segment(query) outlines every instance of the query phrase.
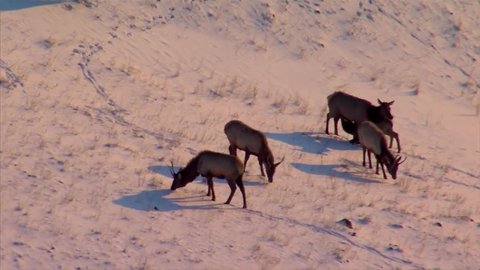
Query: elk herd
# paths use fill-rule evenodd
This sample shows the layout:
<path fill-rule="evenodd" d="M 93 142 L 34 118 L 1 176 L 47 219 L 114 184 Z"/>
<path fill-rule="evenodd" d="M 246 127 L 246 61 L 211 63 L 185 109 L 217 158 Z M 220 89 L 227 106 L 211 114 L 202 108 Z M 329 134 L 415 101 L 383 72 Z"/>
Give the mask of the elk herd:
<path fill-rule="evenodd" d="M 248 159 L 252 155 L 257 157 L 262 176 L 267 176 L 269 182 L 273 181 L 276 168 L 283 162 L 284 158 L 276 164 L 266 137 L 264 133 L 249 126 L 239 120 L 232 120 L 225 125 L 224 131 L 229 143 L 229 154 L 220 153 L 211 151 L 202 151 L 189 161 L 185 167 L 175 172 L 172 162 L 170 170 L 173 178 L 171 190 L 183 187 L 194 180 L 199 174 L 206 178 L 208 187 L 207 196 L 211 196 L 212 200 L 216 200 L 214 188 L 213 177 L 226 179 L 231 191 L 225 204 L 230 204 L 238 185 L 242 194 L 243 200 L 243 208 L 247 208 L 245 189 L 243 183 L 243 176 Z M 335 134 L 338 135 L 337 123 L 340 119 L 344 131 L 354 136 L 350 143 L 359 143 L 363 151 L 363 166 L 366 167 L 366 154 L 369 161 L 369 168 L 372 168 L 371 157 L 372 152 L 376 159 L 376 174 L 379 174 L 379 165 L 382 169 L 384 179 L 388 179 L 384 169 L 384 165 L 394 180 L 399 166 L 406 158 L 402 159 L 399 155 L 395 156 L 388 150 L 385 134 L 390 137 L 389 149 L 393 146 L 393 139 L 396 140 L 398 154 L 401 150 L 398 133 L 393 130 L 393 117 L 390 108 L 394 102 L 383 102 L 378 98 L 378 107 L 366 100 L 339 91 L 327 96 L 328 108 L 325 133 L 329 135 L 329 120 L 333 117 Z M 237 148 L 245 152 L 244 162 L 242 163 L 237 156 Z"/>

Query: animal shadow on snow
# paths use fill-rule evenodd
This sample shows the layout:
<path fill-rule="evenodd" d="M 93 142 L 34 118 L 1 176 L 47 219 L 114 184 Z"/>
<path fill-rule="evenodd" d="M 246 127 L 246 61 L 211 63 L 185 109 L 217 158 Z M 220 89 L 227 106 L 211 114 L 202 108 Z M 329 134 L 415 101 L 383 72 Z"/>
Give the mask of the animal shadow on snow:
<path fill-rule="evenodd" d="M 164 212 L 189 209 L 200 210 L 216 209 L 218 205 L 223 205 L 223 203 L 211 203 L 207 196 L 201 195 L 196 195 L 188 197 L 178 198 L 167 198 L 167 196 L 173 192 L 168 189 L 163 189 L 161 190 L 152 190 L 142 191 L 136 194 L 131 195 L 127 195 L 113 201 L 113 203 L 124 207 L 140 211 L 155 211 Z M 186 205 L 178 204 L 181 202 L 204 202 L 209 204 L 201 205 Z"/>
<path fill-rule="evenodd" d="M 354 150 L 360 148 L 357 146 L 352 144 L 347 141 L 342 141 L 329 137 L 328 135 L 316 132 L 302 132 L 280 133 L 272 133 L 268 132 L 264 134 L 268 137 L 268 138 L 286 143 L 299 148 L 302 152 L 317 154 L 325 154 L 331 150 L 339 150 L 343 151 L 348 150 Z"/>
<path fill-rule="evenodd" d="M 162 175 L 169 178 L 173 181 L 173 177 L 170 172 L 171 166 L 163 165 L 153 165 L 148 167 L 148 169 L 152 172 Z M 176 171 L 180 170 L 180 167 L 178 167 L 174 166 L 174 170 Z"/>
<path fill-rule="evenodd" d="M 305 173 L 316 175 L 331 176 L 346 180 L 359 182 L 364 183 L 379 183 L 378 180 L 367 179 L 362 177 L 358 175 L 344 170 L 340 170 L 348 167 L 348 165 L 342 164 L 331 164 L 327 165 L 321 164 L 311 164 L 295 163 L 290 164 L 295 168 Z M 364 170 L 364 167 L 360 166 L 360 170 Z M 357 165 L 352 164 L 353 167 Z"/>
<path fill-rule="evenodd" d="M 173 182 L 173 177 L 170 172 L 170 170 L 171 166 L 163 165 L 153 165 L 148 167 L 149 170 L 153 172 L 164 176 L 172 180 Z M 244 174 L 243 180 L 244 186 L 261 186 L 266 184 L 266 181 L 265 181 L 250 180 L 253 175 L 251 176 L 247 174 Z M 215 185 L 218 184 L 226 184 L 226 180 L 222 179 L 214 178 Z M 180 167 L 174 167 L 175 172 L 176 171 L 180 170 Z M 201 179 L 204 177 L 198 176 L 196 180 Z M 202 182 L 206 183 L 206 179 L 203 179 Z"/>

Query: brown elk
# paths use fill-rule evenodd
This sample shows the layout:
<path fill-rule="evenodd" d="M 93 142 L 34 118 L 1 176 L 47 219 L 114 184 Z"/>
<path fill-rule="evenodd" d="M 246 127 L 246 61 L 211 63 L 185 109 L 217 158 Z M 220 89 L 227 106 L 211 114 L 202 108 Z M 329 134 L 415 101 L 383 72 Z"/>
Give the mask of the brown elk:
<path fill-rule="evenodd" d="M 383 174 L 384 179 L 387 179 L 383 165 L 386 166 L 388 171 L 391 175 L 393 179 L 396 179 L 397 171 L 400 164 L 404 162 L 406 158 L 402 160 L 400 156 L 394 157 L 387 147 L 385 137 L 382 131 L 373 123 L 369 121 L 363 121 L 358 127 L 358 135 L 360 143 L 363 149 L 363 166 L 366 166 L 365 158 L 365 154 L 368 153 L 369 167 L 372 168 L 371 160 L 370 156 L 372 152 L 375 156 L 377 161 L 376 170 L 376 174 L 380 173 L 379 172 L 379 165 L 381 166 Z"/>
<path fill-rule="evenodd" d="M 381 129 L 384 134 L 390 137 L 389 149 L 390 148 L 392 148 L 393 143 L 393 139 L 395 139 L 397 144 L 397 152 L 399 153 L 401 152 L 401 148 L 399 140 L 399 136 L 398 133 L 393 130 L 393 122 L 389 119 L 384 119 L 379 122 L 375 122 L 376 125 Z M 349 142 L 354 143 L 359 143 L 358 139 L 357 126 L 357 125 L 358 124 L 343 117 L 341 119 L 342 129 L 343 127 L 344 131 L 354 136 L 354 138 Z"/>
<path fill-rule="evenodd" d="M 369 101 L 347 94 L 343 92 L 337 91 L 327 97 L 329 112 L 327 113 L 326 128 L 326 134 L 329 134 L 329 121 L 332 117 L 334 120 L 335 135 L 338 135 L 337 125 L 340 118 L 345 118 L 356 123 L 361 123 L 368 120 L 377 123 L 382 121 L 385 119 L 393 119 L 390 108 L 394 101 L 388 102 L 382 102 L 379 98 L 378 100 L 379 106 L 372 105 Z"/>
<path fill-rule="evenodd" d="M 231 191 L 230 195 L 225 204 L 230 204 L 232 198 L 236 190 L 236 186 L 239 187 L 243 197 L 243 208 L 247 208 L 246 197 L 242 178 L 244 171 L 244 166 L 238 158 L 231 155 L 209 151 L 203 151 L 189 161 L 186 167 L 181 169 L 177 172 L 175 172 L 172 165 L 171 172 L 174 179 L 171 188 L 173 190 L 183 187 L 194 180 L 199 174 L 207 178 L 208 189 L 207 196 L 212 196 L 212 200 L 215 201 L 216 199 L 214 190 L 213 177 L 222 178 L 226 179 Z"/>
<path fill-rule="evenodd" d="M 236 150 L 239 149 L 245 151 L 244 168 L 251 154 L 257 156 L 262 176 L 266 176 L 262 166 L 264 163 L 269 183 L 273 181 L 273 176 L 277 166 L 283 162 L 284 158 L 279 163 L 274 163 L 274 157 L 268 145 L 266 136 L 261 132 L 252 128 L 240 121 L 236 120 L 232 120 L 227 123 L 224 128 L 224 131 L 230 143 L 229 149 L 230 155 L 237 156 Z"/>

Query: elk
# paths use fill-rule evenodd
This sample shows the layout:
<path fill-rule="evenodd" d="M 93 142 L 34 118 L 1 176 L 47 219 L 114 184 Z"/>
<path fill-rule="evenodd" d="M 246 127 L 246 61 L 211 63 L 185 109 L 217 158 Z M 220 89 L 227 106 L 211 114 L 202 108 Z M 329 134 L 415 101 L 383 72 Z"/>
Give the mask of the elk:
<path fill-rule="evenodd" d="M 384 168 L 384 164 L 386 166 L 388 171 L 391 175 L 393 179 L 396 179 L 396 176 L 399 165 L 403 163 L 406 159 L 401 160 L 401 157 L 399 156 L 394 157 L 391 152 L 387 149 L 386 140 L 384 135 L 382 131 L 373 123 L 369 121 L 363 121 L 358 127 L 358 135 L 359 141 L 362 146 L 363 152 L 363 166 L 366 166 L 365 158 L 365 154 L 368 153 L 369 167 L 372 168 L 371 159 L 370 155 L 373 151 L 377 161 L 376 168 L 376 174 L 379 174 L 379 165 L 381 166 L 383 174 L 384 179 L 387 179 Z"/>
<path fill-rule="evenodd" d="M 229 151 L 232 156 L 237 156 L 237 149 L 245 151 L 244 168 L 251 154 L 257 156 L 262 176 L 265 176 L 263 166 L 264 163 L 269 183 L 273 181 L 273 176 L 277 166 L 283 162 L 284 158 L 279 163 L 274 163 L 274 158 L 272 152 L 269 147 L 266 136 L 261 132 L 252 128 L 240 121 L 236 120 L 232 120 L 227 123 L 224 128 L 224 131 L 229 141 Z"/>
<path fill-rule="evenodd" d="M 377 123 L 382 121 L 385 119 L 393 120 L 393 115 L 391 114 L 390 107 L 395 101 L 387 102 L 383 102 L 379 99 L 377 99 L 380 106 L 374 106 L 368 101 L 345 93 L 340 91 L 337 91 L 327 97 L 329 112 L 327 113 L 326 128 L 326 134 L 329 134 L 329 121 L 332 117 L 334 120 L 335 135 L 338 135 L 337 125 L 340 118 L 344 118 L 357 123 L 361 123 L 367 120 Z"/>
<path fill-rule="evenodd" d="M 389 119 L 384 119 L 379 122 L 375 122 L 376 125 L 381 129 L 384 134 L 390 137 L 389 149 L 390 148 L 392 148 L 393 143 L 393 139 L 395 139 L 397 143 L 397 152 L 400 154 L 401 150 L 398 133 L 393 130 L 393 122 Z M 357 124 L 354 122 L 342 117 L 341 120 L 342 127 L 344 131 L 354 136 L 352 140 L 349 142 L 354 143 L 359 143 L 358 138 L 357 128 Z"/>
<path fill-rule="evenodd" d="M 174 171 L 173 164 L 170 170 L 173 177 L 171 189 L 172 190 L 183 187 L 194 180 L 199 174 L 207 178 L 208 189 L 207 196 L 212 196 L 212 201 L 216 201 L 213 182 L 213 177 L 226 179 L 231 191 L 230 195 L 225 203 L 226 204 L 230 204 L 237 187 L 239 187 L 243 197 L 243 208 L 247 208 L 245 191 L 242 178 L 244 171 L 244 166 L 238 158 L 231 155 L 210 151 L 203 151 L 189 161 L 186 167 L 181 169 L 177 172 Z"/>

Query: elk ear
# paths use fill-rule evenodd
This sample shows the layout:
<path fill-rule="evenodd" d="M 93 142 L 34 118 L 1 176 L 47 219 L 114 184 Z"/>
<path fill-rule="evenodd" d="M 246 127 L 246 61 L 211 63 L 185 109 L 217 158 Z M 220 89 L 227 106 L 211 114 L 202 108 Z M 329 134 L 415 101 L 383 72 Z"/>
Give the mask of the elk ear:
<path fill-rule="evenodd" d="M 390 107 L 395 101 L 394 100 L 390 102 L 387 102 L 387 103 Z"/>
<path fill-rule="evenodd" d="M 378 102 L 381 106 L 382 102 L 378 97 L 377 99 Z"/>

